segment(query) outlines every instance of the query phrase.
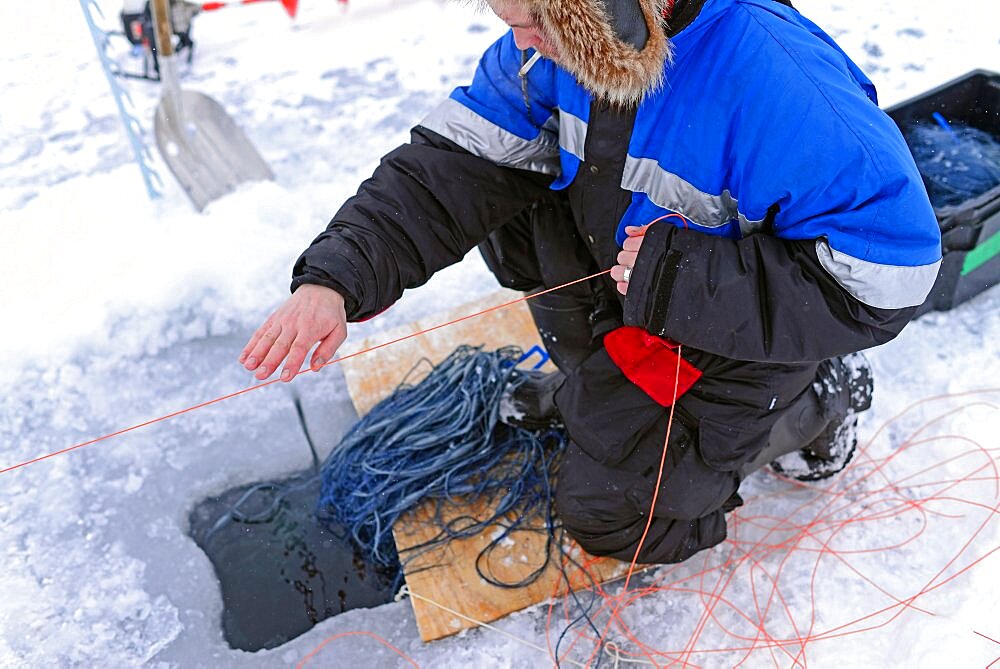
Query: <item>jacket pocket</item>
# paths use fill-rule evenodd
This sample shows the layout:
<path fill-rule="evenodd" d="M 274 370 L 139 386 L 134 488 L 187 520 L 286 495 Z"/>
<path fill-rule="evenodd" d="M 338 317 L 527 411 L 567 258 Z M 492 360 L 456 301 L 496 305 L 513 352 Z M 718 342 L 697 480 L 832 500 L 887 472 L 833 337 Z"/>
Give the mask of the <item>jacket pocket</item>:
<path fill-rule="evenodd" d="M 749 430 L 703 416 L 698 423 L 697 449 L 702 459 L 710 468 L 723 472 L 733 472 L 757 455 L 765 443 L 767 433 L 762 433 L 758 430 Z"/>

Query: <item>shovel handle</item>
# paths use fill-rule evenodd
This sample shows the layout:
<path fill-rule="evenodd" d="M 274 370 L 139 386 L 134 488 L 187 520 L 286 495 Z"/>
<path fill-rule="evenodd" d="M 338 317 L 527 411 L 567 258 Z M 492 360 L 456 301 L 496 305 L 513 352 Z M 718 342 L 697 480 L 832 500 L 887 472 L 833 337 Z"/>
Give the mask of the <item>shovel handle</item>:
<path fill-rule="evenodd" d="M 151 6 L 153 15 L 156 37 L 156 45 L 160 56 L 169 57 L 173 55 L 172 34 L 172 30 L 170 18 L 169 0 L 151 0 Z"/>

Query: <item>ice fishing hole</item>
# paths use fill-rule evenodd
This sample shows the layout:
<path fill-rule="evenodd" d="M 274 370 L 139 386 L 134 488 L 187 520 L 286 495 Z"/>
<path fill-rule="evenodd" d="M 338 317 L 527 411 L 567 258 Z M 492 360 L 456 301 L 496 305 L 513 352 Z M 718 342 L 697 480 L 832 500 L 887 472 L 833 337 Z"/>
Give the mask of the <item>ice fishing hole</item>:
<path fill-rule="evenodd" d="M 245 516 L 251 517 L 270 509 L 282 490 L 286 491 L 282 501 L 260 521 L 247 522 L 231 519 L 230 510 L 255 485 L 244 485 L 207 498 L 196 505 L 189 517 L 189 534 L 210 559 L 219 582 L 223 602 L 222 625 L 224 637 L 231 648 L 249 651 L 274 648 L 302 634 L 324 619 L 354 608 L 371 607 L 392 601 L 397 571 L 369 564 L 361 557 L 345 533 L 332 532 L 313 516 L 320 487 L 319 479 L 306 483 L 304 477 L 260 485 L 239 507 Z"/>

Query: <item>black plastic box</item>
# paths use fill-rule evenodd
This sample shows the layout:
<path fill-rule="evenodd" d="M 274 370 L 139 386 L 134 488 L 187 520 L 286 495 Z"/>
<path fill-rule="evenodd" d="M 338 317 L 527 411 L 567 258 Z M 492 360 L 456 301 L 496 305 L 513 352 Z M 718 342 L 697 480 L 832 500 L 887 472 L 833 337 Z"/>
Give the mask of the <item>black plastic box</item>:
<path fill-rule="evenodd" d="M 926 301 L 918 310 L 918 315 L 933 310 L 941 311 L 948 310 L 1000 282 L 1000 185 L 982 194 L 955 206 L 935 208 L 943 239 L 943 261 L 936 283 Z M 915 124 L 936 122 L 931 115 L 938 111 L 950 122 L 960 122 L 990 133 L 1000 141 L 1000 74 L 982 70 L 976 70 L 921 95 L 888 108 L 886 112 L 903 131 Z"/>

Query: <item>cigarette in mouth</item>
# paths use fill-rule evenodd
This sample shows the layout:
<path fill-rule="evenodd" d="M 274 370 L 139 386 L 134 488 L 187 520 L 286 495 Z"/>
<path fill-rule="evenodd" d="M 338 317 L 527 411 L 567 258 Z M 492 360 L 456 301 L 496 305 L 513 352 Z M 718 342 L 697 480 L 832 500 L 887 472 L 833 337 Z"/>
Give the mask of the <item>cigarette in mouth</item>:
<path fill-rule="evenodd" d="M 520 69 L 517 76 L 524 78 L 530 70 L 537 62 L 541 57 L 541 52 L 535 51 L 533 55 L 528 59 Z"/>

